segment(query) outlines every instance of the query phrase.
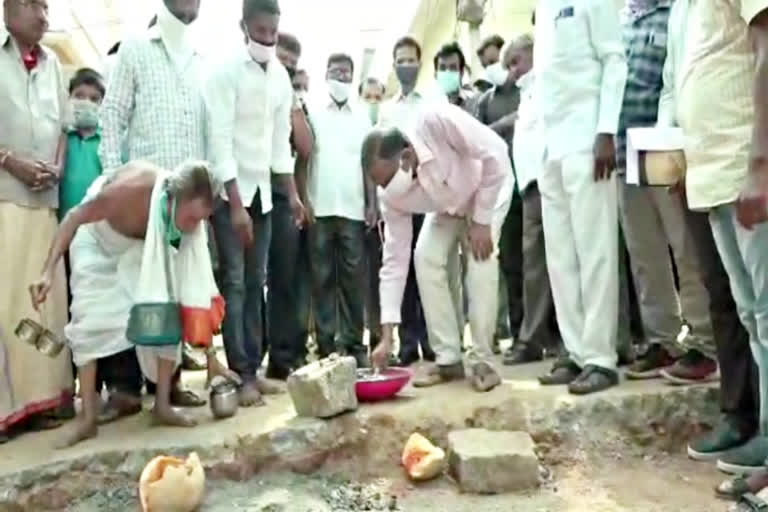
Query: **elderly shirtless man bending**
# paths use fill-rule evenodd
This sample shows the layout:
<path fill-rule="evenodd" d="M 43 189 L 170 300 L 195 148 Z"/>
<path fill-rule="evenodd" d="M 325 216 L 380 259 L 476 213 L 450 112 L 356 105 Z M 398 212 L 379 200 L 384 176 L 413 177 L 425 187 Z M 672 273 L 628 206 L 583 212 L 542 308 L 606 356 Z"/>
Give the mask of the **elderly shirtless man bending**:
<path fill-rule="evenodd" d="M 212 335 L 221 325 L 224 304 L 214 284 L 203 222 L 209 216 L 221 188 L 205 163 L 190 161 L 171 173 L 146 162 L 131 162 L 109 177 L 102 177 L 94 183 L 84 201 L 64 218 L 53 241 L 41 278 L 29 287 L 35 308 L 42 305 L 51 286 L 53 269 L 68 248 L 72 265 L 72 318 L 65 331 L 79 373 L 83 407 L 78 425 L 59 445 L 68 446 L 96 435 L 99 399 L 95 387 L 97 360 L 130 348 L 134 342 L 144 374 L 158 385 L 153 413 L 155 423 L 178 426 L 192 426 L 195 422 L 170 407 L 171 377 L 179 361 L 181 340 L 212 348 Z M 176 310 L 180 312 L 183 340 L 176 338 L 179 326 L 153 323 L 145 320 L 159 304 L 172 314 L 167 315 L 173 325 Z M 218 361 L 213 351 L 208 350 L 208 378 L 218 375 L 240 380 Z M 167 344 L 148 345 L 145 341 L 164 337 Z"/>

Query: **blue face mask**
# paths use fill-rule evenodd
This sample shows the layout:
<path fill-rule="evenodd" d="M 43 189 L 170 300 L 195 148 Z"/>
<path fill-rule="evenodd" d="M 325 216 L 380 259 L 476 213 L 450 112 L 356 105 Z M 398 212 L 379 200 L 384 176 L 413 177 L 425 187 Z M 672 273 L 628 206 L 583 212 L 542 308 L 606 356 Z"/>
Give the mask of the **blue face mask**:
<path fill-rule="evenodd" d="M 436 79 L 442 91 L 447 95 L 454 94 L 460 89 L 461 81 L 460 73 L 457 71 L 444 70 L 446 71 L 437 71 Z"/>
<path fill-rule="evenodd" d="M 160 205 L 163 224 L 166 229 L 166 241 L 170 244 L 178 243 L 181 240 L 183 232 L 176 226 L 176 212 L 177 202 L 175 198 L 172 199 L 170 211 L 168 207 L 169 195 L 167 191 L 163 191 L 160 199 L 161 203 Z"/>

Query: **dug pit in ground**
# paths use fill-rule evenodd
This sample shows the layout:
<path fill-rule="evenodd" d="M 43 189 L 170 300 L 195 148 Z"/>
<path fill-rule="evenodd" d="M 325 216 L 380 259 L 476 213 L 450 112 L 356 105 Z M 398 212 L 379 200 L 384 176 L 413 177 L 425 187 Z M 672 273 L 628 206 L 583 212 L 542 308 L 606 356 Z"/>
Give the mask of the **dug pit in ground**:
<path fill-rule="evenodd" d="M 401 510 L 515 510 L 537 512 L 544 510 L 631 512 L 695 510 L 719 512 L 724 508 L 709 496 L 718 476 L 709 466 L 690 463 L 673 455 L 682 452 L 684 441 L 719 418 L 716 387 L 671 388 L 658 381 L 627 383 L 608 392 L 584 398 L 570 397 L 563 388 L 539 388 L 534 379 L 546 369 L 545 365 L 507 368 L 504 385 L 489 393 L 478 396 L 463 381 L 425 390 L 405 389 L 395 401 L 370 405 L 328 420 L 296 418 L 288 395 L 272 398 L 266 407 L 242 410 L 235 418 L 213 421 L 204 410 L 198 412 L 201 425 L 196 429 L 149 428 L 146 413 L 103 428 L 100 438 L 63 452 L 50 451 L 56 431 L 24 436 L 0 447 L 0 511 L 27 511 L 62 510 L 116 512 L 129 509 L 89 508 L 88 497 L 101 498 L 110 493 L 133 506 L 137 477 L 146 463 L 157 454 L 182 455 L 196 450 L 205 465 L 209 485 L 203 512 L 223 510 L 222 496 L 238 494 L 246 502 L 281 484 L 281 477 L 292 482 L 287 488 L 301 493 L 319 484 L 330 490 L 364 487 L 373 479 L 385 479 L 379 493 L 396 495 Z M 447 475 L 427 484 L 413 485 L 403 477 L 400 459 L 404 442 L 416 430 L 447 450 L 449 432 L 468 428 L 530 432 L 544 467 L 542 489 L 529 493 L 494 497 L 458 495 L 455 484 Z M 595 508 L 582 508 L 591 503 L 604 504 Z M 429 507 L 430 501 L 446 505 Z"/>

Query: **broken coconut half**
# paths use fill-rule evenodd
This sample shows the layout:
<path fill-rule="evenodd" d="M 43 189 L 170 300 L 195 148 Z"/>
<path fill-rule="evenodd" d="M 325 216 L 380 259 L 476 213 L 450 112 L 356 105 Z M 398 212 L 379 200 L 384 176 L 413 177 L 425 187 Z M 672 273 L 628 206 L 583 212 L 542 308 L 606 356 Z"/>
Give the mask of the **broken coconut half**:
<path fill-rule="evenodd" d="M 436 477 L 441 474 L 445 466 L 445 452 L 441 448 L 434 445 L 426 438 L 422 435 L 418 433 L 414 433 L 409 438 L 404 448 L 401 461 L 409 477 L 414 480 L 429 480 Z"/>
<path fill-rule="evenodd" d="M 192 451 L 185 461 L 177 457 L 165 456 L 159 456 L 152 459 L 143 469 L 139 482 L 139 493 L 141 505 L 143 512 L 192 512 L 198 508 L 202 502 L 205 484 L 205 476 L 203 467 L 197 454 Z"/>

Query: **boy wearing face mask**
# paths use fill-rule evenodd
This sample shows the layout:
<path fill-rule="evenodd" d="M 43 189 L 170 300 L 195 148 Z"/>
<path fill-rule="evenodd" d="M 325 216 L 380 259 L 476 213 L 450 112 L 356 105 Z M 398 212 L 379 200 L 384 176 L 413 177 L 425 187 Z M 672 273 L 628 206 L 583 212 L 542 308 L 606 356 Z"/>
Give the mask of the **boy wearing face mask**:
<path fill-rule="evenodd" d="M 74 121 L 73 125 L 67 134 L 67 151 L 65 165 L 61 178 L 59 190 L 59 203 L 58 216 L 61 221 L 69 210 L 81 202 L 89 186 L 103 172 L 98 153 L 101 136 L 101 130 L 99 124 L 99 109 L 106 91 L 102 75 L 90 68 L 82 68 L 76 72 L 69 84 L 69 90 Z"/>
<path fill-rule="evenodd" d="M 205 102 L 208 109 L 208 147 L 214 171 L 225 185 L 226 199 L 219 201 L 212 219 L 220 260 L 221 287 L 226 303 L 226 314 L 222 329 L 223 339 L 229 366 L 244 380 L 239 396 L 241 406 L 263 405 L 262 394 L 280 391 L 256 375 L 263 358 L 264 327 L 263 322 L 263 296 L 272 223 L 272 175 L 283 188 L 298 226 L 304 222 L 304 207 L 296 191 L 290 141 L 294 93 L 288 72 L 275 56 L 280 10 L 276 0 L 244 0 L 241 25 L 247 40 L 247 44 L 215 69 L 205 88 Z"/>
<path fill-rule="evenodd" d="M 365 249 L 364 241 L 366 220 L 370 219 L 375 227 L 375 202 L 362 174 L 359 157 L 363 141 L 372 126 L 368 111 L 350 98 L 354 67 L 351 56 L 339 52 L 328 58 L 326 77 L 328 96 L 308 105 L 317 143 L 308 184 L 308 196 L 314 210 L 315 221 L 309 229 L 309 247 L 312 271 L 313 305 L 316 337 L 320 358 L 338 351 L 355 357 L 360 368 L 367 365 L 367 354 L 362 343 L 364 324 L 364 296 L 361 281 L 363 277 Z"/>

